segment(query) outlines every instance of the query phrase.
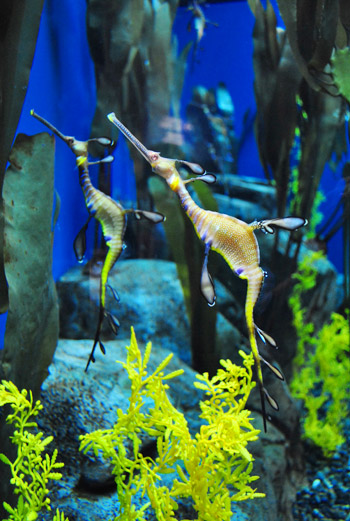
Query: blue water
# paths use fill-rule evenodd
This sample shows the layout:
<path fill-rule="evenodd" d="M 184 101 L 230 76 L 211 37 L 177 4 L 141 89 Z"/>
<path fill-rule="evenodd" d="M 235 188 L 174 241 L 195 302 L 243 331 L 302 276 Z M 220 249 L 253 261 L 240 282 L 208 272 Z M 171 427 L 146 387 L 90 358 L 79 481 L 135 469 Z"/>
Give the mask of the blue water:
<path fill-rule="evenodd" d="M 38 40 L 28 91 L 18 129 L 19 132 L 32 133 L 43 131 L 43 126 L 28 115 L 31 107 L 52 122 L 62 131 L 82 139 L 87 139 L 95 108 L 96 96 L 94 73 L 85 32 L 85 14 L 86 4 L 84 0 L 68 1 L 46 0 Z M 193 87 L 201 83 L 208 88 L 217 86 L 218 81 L 225 82 L 235 104 L 235 126 L 238 136 L 241 132 L 243 116 L 248 108 L 254 114 L 255 108 L 253 85 L 254 76 L 252 62 L 252 33 L 254 20 L 246 1 L 211 5 L 204 8 L 206 17 L 219 26 L 208 25 L 204 37 L 200 43 L 194 68 L 188 68 L 183 91 L 183 108 L 190 101 Z M 73 155 L 64 143 L 57 141 L 55 185 L 61 199 L 61 210 L 55 233 L 53 272 L 55 280 L 76 263 L 72 247 L 74 238 L 86 219 L 86 211 L 76 172 Z M 121 142 L 117 150 L 112 172 L 112 195 L 116 198 L 135 199 L 135 185 L 127 147 Z M 264 177 L 254 136 L 252 131 L 244 144 L 239 160 L 239 174 Z M 327 202 L 320 207 L 327 215 L 337 202 L 341 191 L 340 173 L 336 174 L 337 184 L 336 189 L 332 173 L 327 169 L 321 186 L 327 195 Z M 192 15 L 184 8 L 180 8 L 173 28 L 182 48 L 188 41 L 195 39 L 194 31 L 188 32 L 188 23 Z M 341 230 L 330 244 L 329 257 L 338 269 L 342 269 Z M 278 25 L 284 24 L 279 18 Z"/>
<path fill-rule="evenodd" d="M 28 114 L 32 108 L 55 125 L 64 133 L 83 139 L 88 138 L 96 102 L 96 93 L 93 64 L 89 52 L 85 31 L 86 0 L 45 0 L 36 50 L 27 93 L 17 131 L 30 134 L 46 130 Z M 218 81 L 225 82 L 235 104 L 235 125 L 238 136 L 241 132 L 243 116 L 247 109 L 255 111 L 253 85 L 252 42 L 253 17 L 245 1 L 207 6 L 205 10 L 206 18 L 217 23 L 218 27 L 209 25 L 198 49 L 197 58 L 193 71 L 188 70 L 183 90 L 183 108 L 190 101 L 193 86 L 201 84 L 208 88 L 217 86 Z M 56 140 L 55 185 L 61 200 L 61 209 L 55 232 L 53 262 L 53 275 L 56 280 L 76 263 L 72 245 L 74 238 L 86 219 L 87 215 L 75 165 L 74 156 L 65 144 Z M 116 198 L 135 200 L 135 185 L 132 166 L 125 143 L 121 140 L 118 146 L 112 172 L 112 195 Z M 253 133 L 251 133 L 245 143 L 239 158 L 239 174 L 264 177 Z M 339 171 L 334 175 L 327 167 L 321 185 L 328 199 L 320 208 L 327 216 L 336 204 L 341 194 L 342 184 Z M 190 40 L 195 38 L 194 32 L 189 32 L 187 27 L 191 14 L 182 7 L 178 12 L 174 30 L 180 40 L 180 49 Z M 342 270 L 341 230 L 329 243 L 329 257 L 338 270 Z M 5 320 L 3 316 L 0 321 L 0 339 Z"/>

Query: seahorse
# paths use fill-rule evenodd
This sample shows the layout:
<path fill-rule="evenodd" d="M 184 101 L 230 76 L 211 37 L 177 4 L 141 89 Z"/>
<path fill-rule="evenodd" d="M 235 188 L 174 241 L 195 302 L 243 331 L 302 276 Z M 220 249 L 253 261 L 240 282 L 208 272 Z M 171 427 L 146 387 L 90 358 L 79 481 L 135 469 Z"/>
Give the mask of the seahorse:
<path fill-rule="evenodd" d="M 79 263 L 83 260 L 86 248 L 86 241 L 85 236 L 88 224 L 93 216 L 101 224 L 103 236 L 108 250 L 102 266 L 100 277 L 99 316 L 93 346 L 85 370 L 87 372 L 90 362 L 95 362 L 94 352 L 97 344 L 105 355 L 105 348 L 100 338 L 102 323 L 106 316 L 113 333 L 117 334 L 120 325 L 118 319 L 105 309 L 106 295 L 106 288 L 110 288 L 115 298 L 119 300 L 118 293 L 108 285 L 108 277 L 112 268 L 122 253 L 127 214 L 132 212 L 139 220 L 142 216 L 154 223 L 164 222 L 164 216 L 160 213 L 135 209 L 124 209 L 122 205 L 93 186 L 89 173 L 89 165 L 94 164 L 88 161 L 88 146 L 91 141 L 96 142 L 103 146 L 112 146 L 112 141 L 108 138 L 93 138 L 86 141 L 79 141 L 73 137 L 64 135 L 50 123 L 32 110 L 31 115 L 41 122 L 68 145 L 75 155 L 79 174 L 79 180 L 84 196 L 87 209 L 89 213 L 88 219 L 74 240 L 74 250 Z M 115 158 L 110 155 L 95 163 L 110 162 Z"/>
<path fill-rule="evenodd" d="M 247 290 L 245 304 L 245 315 L 250 346 L 253 354 L 260 395 L 264 428 L 266 432 L 266 421 L 265 398 L 273 409 L 278 410 L 277 402 L 264 387 L 261 365 L 262 360 L 280 380 L 284 380 L 283 376 L 279 369 L 263 359 L 259 352 L 256 336 L 256 332 L 262 340 L 276 347 L 276 343 L 273 338 L 255 325 L 253 317 L 254 308 L 263 285 L 264 273 L 260 266 L 260 250 L 253 230 L 260 229 L 266 233 L 274 233 L 274 227 L 292 231 L 297 229 L 307 224 L 305 219 L 297 217 L 289 217 L 256 221 L 249 224 L 237 218 L 228 215 L 202 209 L 192 198 L 185 185 L 196 180 L 212 183 L 216 180 L 215 175 L 206 173 L 200 165 L 186 161 L 166 158 L 161 157 L 159 153 L 148 149 L 118 120 L 114 113 L 110 113 L 107 117 L 126 137 L 137 149 L 152 167 L 153 172 L 164 178 L 171 190 L 177 194 L 182 207 L 193 224 L 197 235 L 203 242 L 205 247 L 200 284 L 202 293 L 210 306 L 214 306 L 216 298 L 214 284 L 207 267 L 209 251 L 214 250 L 223 257 L 231 269 L 238 277 L 247 281 Z M 176 163 L 185 166 L 199 177 L 183 180 L 176 167 Z"/>

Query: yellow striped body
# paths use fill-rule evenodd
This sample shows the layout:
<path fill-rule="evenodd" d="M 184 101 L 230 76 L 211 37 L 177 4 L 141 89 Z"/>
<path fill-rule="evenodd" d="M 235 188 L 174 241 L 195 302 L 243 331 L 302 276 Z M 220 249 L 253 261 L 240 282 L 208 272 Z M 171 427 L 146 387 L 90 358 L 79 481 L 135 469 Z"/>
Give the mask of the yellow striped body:
<path fill-rule="evenodd" d="M 118 259 L 123 249 L 123 240 L 126 224 L 126 215 L 124 210 L 121 205 L 102 192 L 96 190 L 94 207 L 95 211 L 94 217 L 100 222 L 103 234 L 108 250 L 101 273 L 101 282 L 100 297 L 101 305 L 105 307 L 106 286 L 109 273 Z"/>
<path fill-rule="evenodd" d="M 260 359 L 264 361 L 277 377 L 283 380 L 283 376 L 279 369 L 260 357 L 256 340 L 255 332 L 257 331 L 262 340 L 276 347 L 274 339 L 260 329 L 255 326 L 253 318 L 254 309 L 263 283 L 264 273 L 259 265 L 260 257 L 258 244 L 254 234 L 254 229 L 261 229 L 266 233 L 274 233 L 274 228 L 280 228 L 291 231 L 296 230 L 308 222 L 304 219 L 297 217 L 274 218 L 248 224 L 236 218 L 215 212 L 203 210 L 193 200 L 187 190 L 185 184 L 199 179 L 209 184 L 215 182 L 216 178 L 214 174 L 208 173 L 197 163 L 161 157 L 160 153 L 147 149 L 123 124 L 114 113 L 110 113 L 107 117 L 125 136 L 140 153 L 152 167 L 153 172 L 165 179 L 170 189 L 176 193 L 184 210 L 192 222 L 199 238 L 203 241 L 205 246 L 201 277 L 201 290 L 204 297 L 211 306 L 215 304 L 215 290 L 213 282 L 208 270 L 208 257 L 210 248 L 222 255 L 236 275 L 247 280 L 247 289 L 245 311 L 249 339 L 255 362 L 258 383 L 260 391 L 264 428 L 266 432 L 265 397 L 274 409 L 278 411 L 278 403 L 264 390 Z M 177 163 L 182 164 L 198 177 L 183 181 L 176 167 Z"/>
<path fill-rule="evenodd" d="M 103 234 L 108 250 L 101 272 L 100 291 L 100 304 L 104 309 L 105 305 L 106 286 L 109 273 L 122 252 L 123 246 L 123 240 L 126 224 L 126 213 L 122 206 L 110 197 L 94 187 L 91 182 L 89 175 L 88 166 L 87 155 L 77 157 L 77 163 L 79 170 L 79 176 L 80 182 L 84 195 L 87 208 L 89 212 L 101 225 Z"/>
<path fill-rule="evenodd" d="M 260 255 L 258 244 L 253 231 L 254 227 L 232 216 L 202 209 L 194 201 L 190 195 L 183 181 L 174 166 L 174 170 L 171 176 L 166 179 L 171 189 L 178 195 L 181 205 L 192 222 L 198 236 L 207 246 L 221 255 L 238 277 L 247 280 L 247 290 L 245 306 L 245 315 L 249 340 L 254 359 L 262 400 L 263 414 L 265 418 L 265 411 L 263 397 L 263 379 L 259 352 L 255 332 L 255 328 L 253 316 L 254 308 L 261 290 L 264 278 L 264 271 L 259 267 Z"/>
<path fill-rule="evenodd" d="M 234 217 L 216 212 L 204 210 L 194 202 L 186 188 L 181 178 L 173 189 L 177 194 L 184 209 L 194 225 L 198 237 L 213 250 L 222 255 L 236 275 L 243 279 L 247 279 L 250 287 L 249 298 L 252 302 L 253 309 L 259 295 L 263 280 L 263 272 L 259 266 L 260 258 L 260 254 L 258 244 L 253 231 L 253 227 L 242 221 Z"/>

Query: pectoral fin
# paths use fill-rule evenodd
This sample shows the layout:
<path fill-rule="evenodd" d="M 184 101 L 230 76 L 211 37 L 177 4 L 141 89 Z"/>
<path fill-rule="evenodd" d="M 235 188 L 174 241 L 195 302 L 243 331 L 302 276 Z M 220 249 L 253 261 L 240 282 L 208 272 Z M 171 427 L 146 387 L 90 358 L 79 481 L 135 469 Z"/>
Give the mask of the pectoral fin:
<path fill-rule="evenodd" d="M 208 184 L 212 184 L 216 182 L 216 176 L 213 174 L 209 174 L 205 173 L 205 174 L 199 176 L 195 178 L 186 179 L 183 184 L 187 184 L 191 182 L 199 180 L 204 182 Z"/>
<path fill-rule="evenodd" d="M 92 217 L 90 215 L 87 221 L 78 233 L 76 237 L 73 242 L 73 247 L 75 255 L 77 259 L 80 264 L 83 260 L 86 252 L 86 231 L 89 223 Z"/>
<path fill-rule="evenodd" d="M 284 218 L 278 218 L 267 220 L 260 221 L 259 224 L 262 230 L 267 233 L 273 234 L 274 232 L 273 226 L 275 227 L 287 230 L 292 231 L 296 230 L 301 227 L 307 225 L 308 221 L 305 219 L 297 217 L 286 217 Z"/>
<path fill-rule="evenodd" d="M 156 224 L 164 221 L 165 220 L 165 216 L 163 214 L 156 212 L 140 210 L 134 210 L 135 216 L 138 220 L 142 217 L 143 217 L 152 222 Z"/>
<path fill-rule="evenodd" d="M 205 173 L 205 169 L 200 165 L 199 164 L 186 161 L 182 160 L 177 160 L 177 162 L 184 165 L 190 169 L 193 173 L 198 175 L 202 175 Z"/>
<path fill-rule="evenodd" d="M 214 306 L 216 298 L 215 290 L 212 278 L 209 273 L 207 266 L 208 260 L 208 256 L 210 248 L 208 244 L 205 247 L 205 255 L 202 269 L 201 278 L 201 290 L 202 294 L 207 301 L 209 306 Z"/>

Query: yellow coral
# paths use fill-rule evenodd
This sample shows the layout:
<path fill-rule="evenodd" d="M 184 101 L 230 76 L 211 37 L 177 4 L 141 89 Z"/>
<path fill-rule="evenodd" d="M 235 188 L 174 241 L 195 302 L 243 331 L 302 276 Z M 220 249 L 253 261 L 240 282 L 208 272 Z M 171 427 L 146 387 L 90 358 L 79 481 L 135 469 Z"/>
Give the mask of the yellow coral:
<path fill-rule="evenodd" d="M 248 485 L 258 477 L 251 475 L 253 458 L 247 449 L 248 441 L 256 440 L 259 432 L 251 424 L 250 412 L 244 409 L 249 394 L 253 386 L 252 377 L 253 358 L 242 353 L 244 367 L 238 367 L 230 361 L 221 361 L 222 368 L 211 380 L 207 374 L 198 376 L 195 385 L 206 393 L 207 399 L 201 402 L 202 417 L 206 422 L 194 438 L 191 437 L 185 417 L 171 404 L 166 393 L 168 380 L 180 374 L 181 370 L 166 374 L 163 372 L 173 355 L 168 356 L 153 373 L 148 374 L 147 365 L 151 352 L 151 343 L 148 344 L 143 358 L 137 344 L 135 334 L 132 329 L 131 342 L 127 349 L 127 360 L 123 364 L 131 382 L 131 393 L 127 412 L 118 410 L 118 420 L 112 429 L 99 430 L 81 437 L 81 449 L 85 452 L 92 450 L 96 455 L 100 452 L 113 463 L 120 504 L 120 513 L 115 519 L 121 521 L 144 520 L 147 508 L 151 506 L 159 520 L 174 521 L 178 497 L 191 497 L 200 521 L 231 520 L 231 502 L 264 496 Z M 153 459 L 142 455 L 140 450 L 142 432 L 156 438 L 157 457 Z M 148 500 L 140 510 L 136 511 L 133 501 L 134 495 L 141 493 L 147 495 Z M 162 484 L 163 474 L 172 474 L 174 478 L 169 489 Z M 147 409 L 144 401 L 146 397 L 152 400 L 153 406 Z M 126 443 L 131 441 L 132 454 L 127 454 Z"/>

